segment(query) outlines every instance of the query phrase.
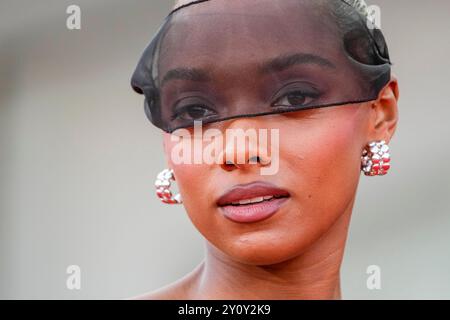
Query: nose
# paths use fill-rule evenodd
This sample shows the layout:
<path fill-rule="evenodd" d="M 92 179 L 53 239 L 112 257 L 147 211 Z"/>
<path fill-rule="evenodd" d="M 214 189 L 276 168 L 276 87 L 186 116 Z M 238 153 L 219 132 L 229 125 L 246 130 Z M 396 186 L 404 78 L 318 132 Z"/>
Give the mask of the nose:
<path fill-rule="evenodd" d="M 232 120 L 225 130 L 225 140 L 223 152 L 219 155 L 221 158 L 221 168 L 227 171 L 232 171 L 238 169 L 244 170 L 245 169 L 258 168 L 270 165 L 271 161 L 271 158 L 268 154 L 268 141 L 269 137 L 268 130 L 260 127 L 261 122 L 258 119 L 244 118 Z"/>

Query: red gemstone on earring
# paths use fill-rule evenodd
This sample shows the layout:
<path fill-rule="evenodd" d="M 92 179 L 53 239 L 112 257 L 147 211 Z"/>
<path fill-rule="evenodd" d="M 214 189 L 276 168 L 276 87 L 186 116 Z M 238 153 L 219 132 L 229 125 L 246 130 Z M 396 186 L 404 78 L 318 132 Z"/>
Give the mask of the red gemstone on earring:
<path fill-rule="evenodd" d="M 390 169 L 390 164 L 388 163 L 384 163 L 382 167 L 384 171 L 385 169 L 386 171 Z"/>
<path fill-rule="evenodd" d="M 163 198 L 163 190 L 159 189 L 157 189 L 156 194 L 157 192 L 157 196 L 161 198 L 162 196 Z"/>
<path fill-rule="evenodd" d="M 167 190 L 166 189 L 163 195 L 163 198 L 166 199 L 170 199 L 172 196 L 171 192 Z"/>

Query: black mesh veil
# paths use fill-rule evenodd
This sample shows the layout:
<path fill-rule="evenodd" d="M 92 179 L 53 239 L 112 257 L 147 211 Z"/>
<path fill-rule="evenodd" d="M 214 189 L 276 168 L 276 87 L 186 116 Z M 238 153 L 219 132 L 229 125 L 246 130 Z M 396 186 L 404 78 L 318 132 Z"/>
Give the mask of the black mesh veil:
<path fill-rule="evenodd" d="M 389 82 L 391 66 L 388 50 L 381 30 L 375 27 L 363 12 L 345 0 L 201 0 L 180 7 L 169 14 L 143 53 L 131 79 L 131 85 L 135 91 L 145 96 L 145 107 L 146 115 L 154 125 L 167 132 L 172 132 L 177 129 L 192 127 L 195 120 L 201 120 L 205 124 L 240 117 L 256 116 L 377 100 L 380 90 Z"/>

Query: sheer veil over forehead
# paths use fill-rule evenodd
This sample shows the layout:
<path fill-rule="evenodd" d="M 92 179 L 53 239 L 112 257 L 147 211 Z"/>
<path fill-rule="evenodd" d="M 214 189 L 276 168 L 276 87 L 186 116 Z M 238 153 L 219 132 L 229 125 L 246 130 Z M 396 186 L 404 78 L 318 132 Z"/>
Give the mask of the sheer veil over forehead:
<path fill-rule="evenodd" d="M 173 11 L 166 18 L 140 58 L 131 80 L 131 85 L 135 91 L 145 96 L 145 109 L 147 116 L 154 125 L 167 132 L 192 127 L 195 120 L 210 123 L 241 117 L 249 117 L 364 102 L 377 99 L 380 91 L 389 81 L 391 65 L 387 46 L 381 31 L 371 22 L 366 4 L 361 0 L 213 0 L 185 1 L 177 1 Z"/>

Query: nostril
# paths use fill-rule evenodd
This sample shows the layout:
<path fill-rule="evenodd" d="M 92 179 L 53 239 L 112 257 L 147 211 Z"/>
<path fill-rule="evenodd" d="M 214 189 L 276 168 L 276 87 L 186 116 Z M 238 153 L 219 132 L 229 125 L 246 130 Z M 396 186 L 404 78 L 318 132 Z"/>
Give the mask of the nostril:
<path fill-rule="evenodd" d="M 259 156 L 252 156 L 254 157 L 250 157 L 248 162 L 251 164 L 255 164 L 260 162 L 261 160 Z"/>
<path fill-rule="evenodd" d="M 237 168 L 233 161 L 227 160 L 222 164 L 221 163 L 221 167 L 226 171 L 232 171 L 236 169 Z"/>

